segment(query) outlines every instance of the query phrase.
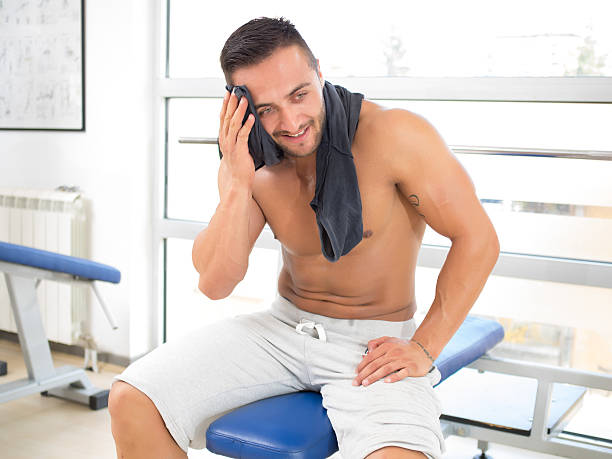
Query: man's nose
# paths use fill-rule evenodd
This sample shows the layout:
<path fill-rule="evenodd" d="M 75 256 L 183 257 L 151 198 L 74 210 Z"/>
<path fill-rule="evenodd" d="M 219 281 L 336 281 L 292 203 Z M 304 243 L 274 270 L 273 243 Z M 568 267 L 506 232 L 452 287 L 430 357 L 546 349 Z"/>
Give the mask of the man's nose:
<path fill-rule="evenodd" d="M 281 109 L 280 114 L 280 125 L 279 127 L 281 131 L 285 131 L 288 133 L 293 134 L 297 133 L 300 128 L 300 118 L 298 113 L 289 109 Z"/>

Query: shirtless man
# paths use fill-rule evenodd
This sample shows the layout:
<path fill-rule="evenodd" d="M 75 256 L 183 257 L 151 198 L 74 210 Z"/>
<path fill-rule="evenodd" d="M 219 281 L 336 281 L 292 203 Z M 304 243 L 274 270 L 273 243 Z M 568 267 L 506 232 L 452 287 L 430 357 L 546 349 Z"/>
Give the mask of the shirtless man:
<path fill-rule="evenodd" d="M 229 37 L 221 57 L 228 84 L 248 86 L 264 128 L 285 152 L 280 164 L 255 170 L 246 142 L 254 121 L 252 116 L 241 125 L 248 104 L 233 95 L 225 95 L 220 118 L 219 144 L 223 155 L 218 176 L 220 202 L 207 228 L 198 235 L 193 246 L 193 262 L 200 275 L 199 289 L 212 299 L 226 298 L 247 272 L 248 257 L 266 221 L 282 245 L 283 267 L 278 280 L 278 297 L 270 311 L 240 316 L 163 346 L 131 365 L 112 387 L 109 405 L 113 431 L 119 457 L 186 457 L 187 446 L 202 447 L 208 419 L 255 400 L 297 390 L 320 390 L 344 458 L 439 458 L 444 449 L 439 423 L 440 407 L 432 388 L 440 374 L 431 364 L 461 324 L 480 293 L 499 255 L 498 236 L 477 197 L 470 178 L 436 131 L 424 118 L 405 110 L 385 108 L 364 99 L 352 148 L 362 202 L 363 240 L 333 264 L 323 256 L 314 211 L 308 206 L 314 194 L 316 155 L 325 121 L 323 94 L 324 78 L 314 57 L 293 26 L 285 20 L 261 19 L 246 23 Z M 421 325 L 415 331 L 415 273 L 417 258 L 426 224 L 453 242 L 437 282 L 435 299 Z M 244 43 L 253 43 L 250 61 L 235 49 L 244 49 Z"/>

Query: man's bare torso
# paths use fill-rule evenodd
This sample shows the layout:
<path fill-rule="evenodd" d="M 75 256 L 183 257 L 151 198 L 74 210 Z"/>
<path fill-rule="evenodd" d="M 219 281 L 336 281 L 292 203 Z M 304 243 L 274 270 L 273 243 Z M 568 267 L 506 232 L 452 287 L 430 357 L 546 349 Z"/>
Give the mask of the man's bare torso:
<path fill-rule="evenodd" d="M 292 159 L 285 159 L 277 166 L 260 168 L 255 177 L 253 195 L 263 212 L 270 227 L 281 244 L 284 263 L 278 282 L 279 293 L 304 310 L 323 315 L 340 318 L 371 319 L 398 321 L 410 319 L 416 310 L 414 277 L 417 257 L 425 228 L 425 221 L 409 201 L 408 194 L 397 186 L 385 158 L 393 152 L 387 151 L 384 134 L 373 120 L 382 109 L 369 101 L 363 101 L 359 124 L 352 148 L 362 202 L 363 239 L 354 249 L 334 263 L 328 261 L 323 257 L 315 215 L 309 204 L 314 195 L 315 185 L 314 161 L 304 170 L 298 171 Z"/>

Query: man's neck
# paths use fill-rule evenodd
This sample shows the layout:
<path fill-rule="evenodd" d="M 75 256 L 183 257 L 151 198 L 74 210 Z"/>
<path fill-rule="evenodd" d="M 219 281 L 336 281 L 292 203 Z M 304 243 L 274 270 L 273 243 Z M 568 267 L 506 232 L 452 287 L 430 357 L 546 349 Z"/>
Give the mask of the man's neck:
<path fill-rule="evenodd" d="M 304 157 L 286 157 L 290 167 L 294 169 L 298 178 L 303 181 L 308 182 L 315 179 L 316 175 L 316 152 Z"/>

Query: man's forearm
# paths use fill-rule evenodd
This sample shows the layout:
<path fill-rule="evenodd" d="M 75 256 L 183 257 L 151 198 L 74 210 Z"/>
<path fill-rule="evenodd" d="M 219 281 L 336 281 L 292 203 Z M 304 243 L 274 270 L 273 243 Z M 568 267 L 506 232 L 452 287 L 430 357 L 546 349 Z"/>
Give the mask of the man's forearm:
<path fill-rule="evenodd" d="M 490 231 L 484 239 L 480 237 L 468 237 L 455 239 L 453 243 L 438 277 L 435 298 L 425 318 L 417 330 L 413 338 L 424 346 L 434 359 L 441 353 L 444 347 L 462 323 L 481 292 L 498 258 L 499 252 L 499 244 L 495 231 Z"/>
<path fill-rule="evenodd" d="M 200 276 L 199 288 L 208 296 L 218 298 L 226 296 L 243 277 L 247 269 L 250 250 L 249 243 L 249 205 L 251 198 L 251 192 L 247 187 L 231 190 L 219 204 L 208 226 L 195 238 L 192 255 L 194 265 Z"/>

